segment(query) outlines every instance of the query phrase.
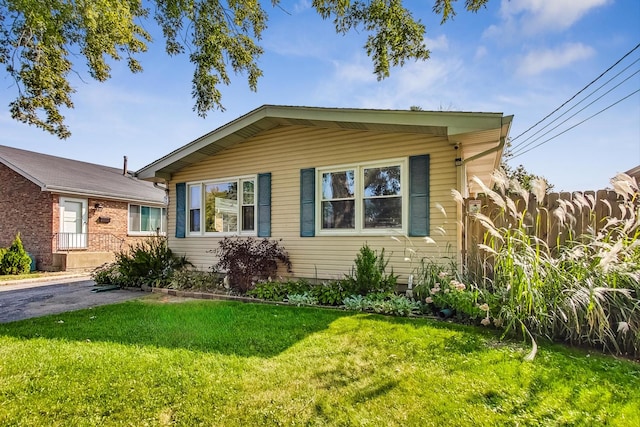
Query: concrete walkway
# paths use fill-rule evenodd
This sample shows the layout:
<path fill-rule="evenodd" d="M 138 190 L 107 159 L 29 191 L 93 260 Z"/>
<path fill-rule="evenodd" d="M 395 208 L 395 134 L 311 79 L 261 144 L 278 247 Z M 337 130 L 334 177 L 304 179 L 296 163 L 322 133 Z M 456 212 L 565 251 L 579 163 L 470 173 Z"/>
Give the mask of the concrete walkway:
<path fill-rule="evenodd" d="M 51 277 L 0 282 L 0 323 L 8 322 L 86 308 L 129 300 L 148 295 L 148 293 L 134 290 L 112 290 L 104 292 L 92 292 L 95 288 L 95 282 L 86 274 L 68 274 Z"/>

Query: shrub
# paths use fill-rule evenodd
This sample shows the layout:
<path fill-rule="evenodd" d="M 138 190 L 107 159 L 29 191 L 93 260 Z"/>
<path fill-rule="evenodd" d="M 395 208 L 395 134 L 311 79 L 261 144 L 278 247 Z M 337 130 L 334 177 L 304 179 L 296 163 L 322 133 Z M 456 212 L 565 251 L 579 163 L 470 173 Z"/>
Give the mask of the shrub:
<path fill-rule="evenodd" d="M 341 304 L 345 298 L 355 293 L 349 281 L 343 280 L 332 280 L 334 281 L 325 282 L 311 286 L 310 291 L 313 296 L 317 299 L 320 304 L 325 305 L 336 306 Z"/>
<path fill-rule="evenodd" d="M 260 299 L 270 301 L 284 301 L 288 295 L 299 294 L 303 294 L 311 290 L 311 285 L 307 282 L 303 280 L 294 281 L 290 280 L 285 282 L 273 281 L 259 282 L 255 284 L 255 287 L 247 291 L 247 295 Z"/>
<path fill-rule="evenodd" d="M 25 250 L 21 241 L 20 234 L 18 232 L 11 246 L 5 252 L 1 259 L 0 270 L 0 274 L 11 275 L 25 274 L 30 272 L 31 259 Z"/>
<path fill-rule="evenodd" d="M 398 276 L 393 274 L 393 270 L 387 275 L 386 270 L 389 261 L 385 259 L 385 252 L 384 247 L 379 255 L 366 244 L 360 250 L 355 260 L 355 267 L 345 279 L 347 283 L 345 287 L 351 289 L 356 293 L 362 295 L 366 295 L 372 292 L 390 293 L 394 291 L 397 283 Z"/>
<path fill-rule="evenodd" d="M 92 279 L 98 284 L 105 285 L 116 285 L 122 287 L 126 285 L 125 281 L 120 273 L 117 263 L 108 263 L 100 266 L 93 270 L 91 274 Z"/>
<path fill-rule="evenodd" d="M 220 258 L 215 268 L 221 271 L 225 271 L 229 279 L 229 285 L 235 290 L 243 294 L 253 287 L 255 282 L 276 276 L 280 264 L 286 268 L 287 272 L 291 272 L 291 263 L 287 252 L 280 246 L 279 241 L 270 241 L 269 239 L 239 238 L 224 237 L 219 243 L 219 248 L 215 251 Z"/>
<path fill-rule="evenodd" d="M 166 238 L 160 237 L 153 237 L 138 242 L 126 251 L 122 251 L 116 254 L 116 263 L 123 282 L 127 283 L 129 286 L 140 287 L 144 285 L 149 286 L 163 287 L 168 284 L 174 272 L 191 264 L 188 261 L 185 256 L 175 256 L 168 246 Z"/>
<path fill-rule="evenodd" d="M 173 289 L 203 291 L 210 291 L 223 289 L 223 285 L 218 274 L 212 271 L 208 271 L 208 272 L 184 268 L 174 271 L 169 280 L 166 287 Z"/>
<path fill-rule="evenodd" d="M 4 256 L 8 250 L 8 248 L 0 248 L 0 274 L 2 274 L 1 265 L 2 265 L 2 261 Z"/>
<path fill-rule="evenodd" d="M 418 300 L 425 303 L 427 312 L 447 318 L 449 314 L 443 314 L 442 310 L 451 310 L 451 315 L 455 316 L 459 321 L 467 322 L 487 318 L 490 314 L 490 310 L 496 313 L 500 310 L 498 300 L 491 293 L 483 291 L 474 284 L 469 282 L 461 277 L 455 264 L 450 264 L 448 268 L 443 265 L 423 260 L 415 272 L 415 279 L 417 284 L 414 290 L 414 294 Z"/>

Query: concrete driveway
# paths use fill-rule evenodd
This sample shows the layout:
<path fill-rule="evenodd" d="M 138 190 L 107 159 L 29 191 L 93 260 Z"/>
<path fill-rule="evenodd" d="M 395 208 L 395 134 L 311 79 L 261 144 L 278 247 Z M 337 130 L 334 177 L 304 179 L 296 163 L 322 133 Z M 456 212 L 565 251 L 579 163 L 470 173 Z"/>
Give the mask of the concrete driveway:
<path fill-rule="evenodd" d="M 87 278 L 80 278 L 66 279 L 60 278 L 46 281 L 7 284 L 0 286 L 0 323 L 4 323 L 19 320 L 81 309 L 139 298 L 149 294 L 145 292 L 132 290 L 114 290 L 103 292 L 91 292 L 95 287 L 95 282 Z"/>

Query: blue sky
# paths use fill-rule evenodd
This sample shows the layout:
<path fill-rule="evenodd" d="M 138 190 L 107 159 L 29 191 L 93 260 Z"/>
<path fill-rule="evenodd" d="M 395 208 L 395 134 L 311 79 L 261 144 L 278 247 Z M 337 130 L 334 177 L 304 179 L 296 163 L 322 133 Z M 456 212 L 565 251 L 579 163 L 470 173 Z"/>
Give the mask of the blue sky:
<path fill-rule="evenodd" d="M 431 58 L 424 62 L 410 62 L 391 71 L 391 77 L 379 82 L 372 73 L 373 67 L 363 48 L 366 32 L 337 35 L 330 21 L 323 21 L 310 6 L 310 0 L 283 0 L 279 9 L 265 3 L 270 20 L 261 40 L 266 53 L 258 60 L 264 74 L 255 93 L 249 90 L 244 76 L 234 76 L 231 86 L 222 88 L 225 112 L 211 111 L 204 120 L 194 112 L 191 91 L 192 67 L 186 56 L 170 57 L 164 54 L 163 40 L 159 37 L 140 58 L 145 72 L 132 75 L 123 63 L 113 63 L 112 80 L 98 84 L 86 74 L 72 77 L 75 108 L 64 112 L 73 135 L 65 141 L 11 119 L 7 108 L 17 91 L 5 73 L 0 73 L 0 144 L 121 168 L 124 155 L 128 156 L 130 169 L 136 170 L 200 136 L 264 104 L 391 109 L 407 109 L 413 105 L 432 110 L 500 112 L 515 116 L 510 136 L 518 136 L 578 92 L 640 43 L 640 1 L 632 0 L 494 0 L 476 15 L 459 10 L 454 20 L 441 25 L 429 2 L 411 0 L 405 3 L 426 26 Z M 559 191 L 596 190 L 608 186 L 609 179 L 640 164 L 640 93 L 631 94 L 640 89 L 640 47 L 558 113 L 562 113 L 609 80 L 611 81 L 553 124 L 527 140 L 540 126 L 513 141 L 522 153 L 509 164 L 523 164 L 530 172 L 545 176 Z M 615 103 L 612 107 L 555 138 L 547 140 Z M 558 124 L 581 109 L 585 109 L 562 125 Z M 145 28 L 158 34 L 152 21 Z M 78 62 L 76 70 L 85 68 Z"/>

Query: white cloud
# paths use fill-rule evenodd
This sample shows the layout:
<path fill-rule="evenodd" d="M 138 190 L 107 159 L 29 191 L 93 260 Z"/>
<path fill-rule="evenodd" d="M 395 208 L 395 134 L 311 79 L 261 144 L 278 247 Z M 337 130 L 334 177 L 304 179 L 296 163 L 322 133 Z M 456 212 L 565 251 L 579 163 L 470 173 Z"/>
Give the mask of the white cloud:
<path fill-rule="evenodd" d="M 474 57 L 475 60 L 479 60 L 485 57 L 488 53 L 488 49 L 484 46 L 480 45 L 476 50 Z"/>
<path fill-rule="evenodd" d="M 559 69 L 590 57 L 595 53 L 594 49 L 580 43 L 568 43 L 556 49 L 551 49 L 532 51 L 522 58 L 516 70 L 517 74 L 524 76 L 531 76 L 540 74 L 548 70 Z"/>
<path fill-rule="evenodd" d="M 429 38 L 425 38 L 425 44 L 429 50 L 434 51 L 449 51 L 449 40 L 445 35 L 441 35 L 434 39 Z"/>
<path fill-rule="evenodd" d="M 561 32 L 571 27 L 584 16 L 593 10 L 611 3 L 613 0 L 502 0 L 500 12 L 502 22 L 498 25 L 492 25 L 485 31 L 484 36 L 489 37 L 511 37 L 517 34 L 522 34 L 529 36 L 549 32 Z"/>
<path fill-rule="evenodd" d="M 444 60 L 432 58 L 426 61 L 407 63 L 403 67 L 392 69 L 390 77 L 380 82 L 373 76 L 370 60 L 364 56 L 360 56 L 352 62 L 347 63 L 339 62 L 334 63 L 335 71 L 328 80 L 322 82 L 317 86 L 314 97 L 316 102 L 323 105 L 327 103 L 337 106 L 343 105 L 352 107 L 369 108 L 407 109 L 414 104 L 427 110 L 437 109 L 441 106 L 448 107 L 454 100 L 457 104 L 461 98 L 455 94 L 459 85 L 453 84 L 459 80 L 459 75 L 463 69 L 462 62 L 456 58 Z"/>
<path fill-rule="evenodd" d="M 358 55 L 354 62 L 332 61 L 335 68 L 335 73 L 334 75 L 337 80 L 343 83 L 354 84 L 368 84 L 377 81 L 377 79 L 373 72 L 371 61 L 367 58 Z"/>
<path fill-rule="evenodd" d="M 300 13 L 310 9 L 312 5 L 310 0 L 299 0 L 294 4 L 293 9 L 295 13 Z"/>

